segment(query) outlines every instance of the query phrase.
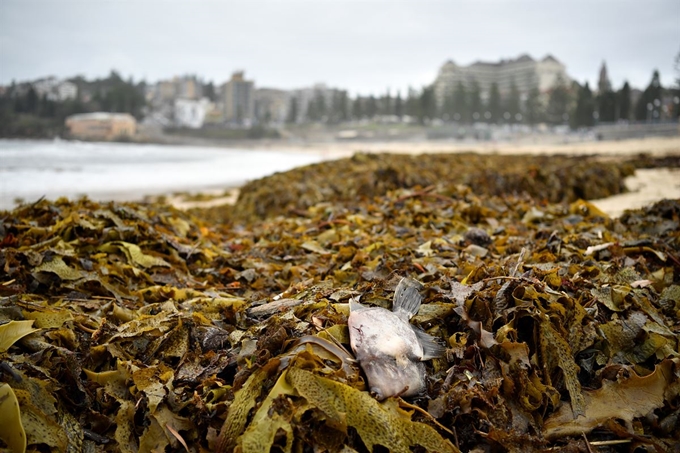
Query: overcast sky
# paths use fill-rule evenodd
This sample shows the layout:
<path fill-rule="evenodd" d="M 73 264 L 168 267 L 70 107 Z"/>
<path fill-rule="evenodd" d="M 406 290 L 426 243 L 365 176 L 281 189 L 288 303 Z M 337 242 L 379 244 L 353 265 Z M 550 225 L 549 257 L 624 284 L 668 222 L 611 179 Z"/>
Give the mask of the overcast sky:
<path fill-rule="evenodd" d="M 675 82 L 674 58 L 680 51 L 680 0 L 571 0 L 371 1 L 289 0 L 267 1 L 212 1 L 0 0 L 0 84 L 35 79 L 46 75 L 104 77 L 114 68 L 125 76 L 153 81 L 191 72 L 220 85 L 236 70 L 243 69 L 257 87 L 298 88 L 322 82 L 360 94 L 378 94 L 432 83 L 440 66 L 449 58 L 464 66 L 477 60 L 494 61 L 527 53 L 537 59 L 550 53 L 565 64 L 569 75 L 581 82 L 595 83 L 602 60 L 606 61 L 615 89 L 628 79 L 634 87 L 645 88 L 654 69 L 659 69 L 664 87 Z"/>

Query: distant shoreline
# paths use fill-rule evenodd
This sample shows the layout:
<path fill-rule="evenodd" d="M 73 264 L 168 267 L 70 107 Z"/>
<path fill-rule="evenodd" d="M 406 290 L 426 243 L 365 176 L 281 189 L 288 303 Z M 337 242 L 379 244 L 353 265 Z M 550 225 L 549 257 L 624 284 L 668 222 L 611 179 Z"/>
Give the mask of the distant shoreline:
<path fill-rule="evenodd" d="M 222 149 L 294 152 L 311 153 L 325 156 L 349 157 L 356 152 L 375 153 L 418 154 L 431 153 L 460 153 L 469 152 L 511 155 L 516 154 L 530 154 L 591 155 L 598 154 L 627 156 L 644 153 L 655 156 L 662 155 L 680 155 L 680 135 L 672 137 L 650 137 L 638 139 L 612 140 L 576 140 L 572 138 L 567 141 L 557 140 L 553 137 L 541 139 L 529 137 L 522 139 L 501 141 L 417 140 L 385 140 L 309 141 L 282 139 L 216 140 L 177 136 L 165 136 L 155 139 L 145 138 L 117 141 L 94 141 L 63 139 L 19 138 L 0 138 L 0 140 L 33 141 L 51 142 L 55 141 L 110 144 L 111 143 L 141 145 L 193 146 Z"/>
<path fill-rule="evenodd" d="M 515 140 L 499 141 L 421 140 L 354 140 L 302 141 L 283 139 L 269 139 L 222 141 L 177 137 L 180 140 L 138 141 L 134 142 L 141 144 L 162 144 L 182 146 L 204 146 L 217 148 L 289 151 L 348 157 L 357 152 L 376 153 L 420 154 L 427 153 L 460 153 L 465 152 L 511 154 L 540 154 L 585 155 L 601 154 L 616 155 L 631 155 L 646 153 L 653 155 L 680 154 L 680 135 L 673 137 L 652 137 L 633 139 L 600 141 L 585 139 L 581 140 L 570 138 L 566 141 L 559 140 L 555 137 L 529 137 Z"/>

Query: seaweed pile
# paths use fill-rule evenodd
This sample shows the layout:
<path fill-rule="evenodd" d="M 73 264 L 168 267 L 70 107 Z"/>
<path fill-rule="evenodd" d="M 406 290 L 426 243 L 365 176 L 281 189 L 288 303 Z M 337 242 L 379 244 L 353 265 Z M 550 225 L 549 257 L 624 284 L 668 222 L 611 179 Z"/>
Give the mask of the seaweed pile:
<path fill-rule="evenodd" d="M 340 201 L 353 202 L 359 197 L 371 197 L 385 194 L 388 190 L 436 185 L 465 185 L 472 188 L 477 195 L 507 196 L 513 194 L 528 194 L 535 198 L 557 203 L 608 197 L 626 191 L 622 178 L 634 174 L 634 164 L 620 160 L 605 160 L 597 155 L 580 157 L 540 155 L 482 155 L 473 153 L 405 155 L 401 154 L 365 154 L 359 153 L 349 158 L 306 166 L 251 182 L 243 187 L 235 209 L 227 217 L 251 221 L 309 207 L 324 201 Z M 653 165 L 657 158 L 641 156 L 635 161 L 647 166 Z"/>
<path fill-rule="evenodd" d="M 0 440 L 13 451 L 284 451 L 453 451 L 670 451 L 680 443 L 680 200 L 667 200 L 612 220 L 584 200 L 559 205 L 525 195 L 480 195 L 465 185 L 414 181 L 413 187 L 392 189 L 350 202 L 343 200 L 312 203 L 289 214 L 235 226 L 212 225 L 163 204 L 96 203 L 91 201 L 41 201 L 0 215 Z M 427 362 L 427 390 L 414 398 L 391 397 L 381 402 L 370 396 L 362 373 L 349 352 L 347 321 L 350 298 L 360 297 L 362 304 L 390 308 L 394 290 L 403 276 L 423 283 L 423 304 L 412 322 L 447 345 L 446 356 Z"/>

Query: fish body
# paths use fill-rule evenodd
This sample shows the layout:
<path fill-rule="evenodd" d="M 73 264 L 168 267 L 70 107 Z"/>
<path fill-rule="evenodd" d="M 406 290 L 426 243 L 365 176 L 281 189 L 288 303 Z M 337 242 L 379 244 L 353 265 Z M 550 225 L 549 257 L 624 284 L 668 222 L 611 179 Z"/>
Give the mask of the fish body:
<path fill-rule="evenodd" d="M 350 314 L 348 321 L 351 347 L 368 380 L 370 391 L 380 400 L 392 396 L 413 396 L 423 392 L 426 384 L 426 375 L 423 361 L 442 355 L 445 349 L 437 343 L 435 339 L 409 323 L 410 318 L 417 313 L 422 299 L 419 293 L 421 286 L 418 282 L 406 278 L 401 280 L 395 292 L 392 311 L 377 307 L 366 307 L 354 301 L 350 302 Z"/>

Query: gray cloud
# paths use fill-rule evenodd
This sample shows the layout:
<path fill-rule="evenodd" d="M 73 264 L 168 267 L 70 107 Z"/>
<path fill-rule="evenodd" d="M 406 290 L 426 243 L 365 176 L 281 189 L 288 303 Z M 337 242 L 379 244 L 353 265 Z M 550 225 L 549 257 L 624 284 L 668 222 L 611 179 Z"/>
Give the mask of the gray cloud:
<path fill-rule="evenodd" d="M 544 1 L 261 1 L 226 2 L 208 1 L 79 1 L 71 0 L 27 1 L 0 1 L 0 83 L 37 78 L 49 74 L 63 77 L 81 74 L 91 77 L 104 76 L 113 68 L 125 75 L 152 81 L 192 72 L 221 84 L 234 70 L 241 69 L 260 86 L 295 88 L 322 81 L 360 93 L 377 93 L 430 83 L 444 60 L 451 59 L 462 65 L 479 59 L 491 61 L 527 53 L 539 59 L 549 53 L 566 63 L 568 73 L 577 80 L 595 82 L 601 61 L 606 60 L 615 88 L 626 79 L 639 88 L 647 85 L 655 68 L 660 70 L 664 86 L 674 83 L 673 59 L 680 50 L 680 4 L 677 0 L 619 1 L 598 0 Z"/>

